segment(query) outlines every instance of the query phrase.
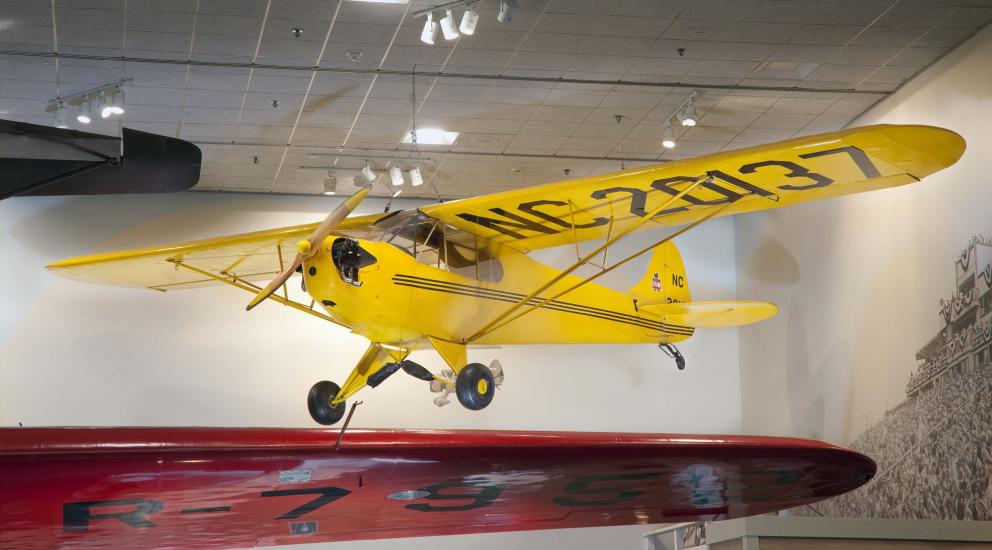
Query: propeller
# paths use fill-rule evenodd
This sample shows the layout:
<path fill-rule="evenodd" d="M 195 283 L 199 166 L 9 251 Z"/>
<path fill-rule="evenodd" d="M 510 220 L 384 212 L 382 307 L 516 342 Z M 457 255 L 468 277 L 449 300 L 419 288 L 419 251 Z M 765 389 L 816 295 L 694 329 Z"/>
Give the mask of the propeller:
<path fill-rule="evenodd" d="M 369 193 L 370 188 L 363 188 L 347 199 L 333 211 L 326 218 L 307 239 L 303 239 L 297 243 L 297 253 L 290 265 L 255 296 L 247 306 L 246 310 L 250 310 L 267 298 L 289 279 L 304 261 L 313 256 L 321 244 L 344 219 L 348 216 Z"/>

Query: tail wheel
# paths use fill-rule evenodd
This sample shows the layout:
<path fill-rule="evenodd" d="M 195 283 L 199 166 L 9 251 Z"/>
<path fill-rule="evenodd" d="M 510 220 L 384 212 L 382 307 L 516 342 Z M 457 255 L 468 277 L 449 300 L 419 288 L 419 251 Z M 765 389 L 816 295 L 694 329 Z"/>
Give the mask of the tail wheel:
<path fill-rule="evenodd" d="M 460 403 L 469 410 L 481 410 L 491 403 L 495 394 L 496 384 L 492 372 L 487 366 L 477 363 L 472 363 L 464 367 L 458 374 L 456 380 L 456 394 Z"/>
<path fill-rule="evenodd" d="M 340 390 L 338 385 L 329 381 L 322 381 L 317 383 L 310 389 L 308 397 L 308 407 L 311 417 L 318 423 L 324 425 L 332 425 L 342 419 L 347 405 L 343 402 L 333 405 L 330 402 L 336 397 Z"/>

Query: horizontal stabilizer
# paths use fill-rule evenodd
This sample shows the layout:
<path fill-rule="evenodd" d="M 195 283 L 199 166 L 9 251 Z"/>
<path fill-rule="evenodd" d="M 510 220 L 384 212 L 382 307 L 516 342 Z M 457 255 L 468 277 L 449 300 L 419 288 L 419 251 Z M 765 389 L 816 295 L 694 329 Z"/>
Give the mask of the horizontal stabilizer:
<path fill-rule="evenodd" d="M 716 328 L 740 326 L 758 322 L 774 316 L 778 312 L 778 308 L 773 304 L 764 302 L 734 301 L 722 302 L 671 303 L 639 305 L 639 309 L 659 314 L 663 317 L 663 322 L 667 323 L 698 328 Z"/>

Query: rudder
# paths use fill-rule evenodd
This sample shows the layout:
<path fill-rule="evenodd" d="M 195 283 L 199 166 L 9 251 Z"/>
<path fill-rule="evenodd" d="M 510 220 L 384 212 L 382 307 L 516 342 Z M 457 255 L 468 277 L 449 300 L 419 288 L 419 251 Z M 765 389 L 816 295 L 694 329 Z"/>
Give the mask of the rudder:
<path fill-rule="evenodd" d="M 662 244 L 654 249 L 645 275 L 629 292 L 638 304 L 686 303 L 691 301 L 691 296 L 683 262 L 677 247 L 670 241 Z"/>

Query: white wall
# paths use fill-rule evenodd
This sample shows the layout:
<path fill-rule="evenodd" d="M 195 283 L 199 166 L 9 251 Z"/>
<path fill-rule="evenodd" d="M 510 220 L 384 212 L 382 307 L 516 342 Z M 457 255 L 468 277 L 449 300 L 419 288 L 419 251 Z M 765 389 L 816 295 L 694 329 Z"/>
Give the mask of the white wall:
<path fill-rule="evenodd" d="M 0 386 L 0 425 L 178 425 L 314 427 L 305 407 L 305 393 L 317 379 L 344 380 L 368 343 L 340 328 L 273 303 L 245 312 L 250 295 L 225 286 L 164 293 L 85 284 L 57 277 L 43 269 L 48 262 L 69 256 L 309 222 L 320 219 L 337 201 L 328 198 L 198 193 L 165 196 L 21 198 L 0 202 Z M 682 347 L 690 363 L 682 373 L 654 346 L 537 346 L 470 351 L 470 359 L 486 362 L 497 356 L 505 368 L 506 382 L 491 407 L 472 413 L 455 403 L 438 410 L 425 384 L 399 373 L 375 390 L 363 390 L 357 398 L 364 401 L 352 422 L 355 427 L 513 429 L 642 432 L 740 433 L 737 331 L 720 330 L 698 335 Z M 732 220 L 718 220 L 678 239 L 696 299 L 734 299 L 736 290 Z M 532 536 L 514 533 L 360 544 L 356 548 L 427 546 L 442 544 L 449 547 L 544 547 L 550 540 L 578 548 L 602 548 L 604 539 L 638 541 L 645 526 L 599 530 L 572 530 Z M 620 288 L 628 288 L 644 273 L 647 256 L 607 280 Z M 574 259 L 574 248 L 542 251 L 541 258 L 560 264 Z M 413 358 L 435 370 L 443 365 L 435 353 L 420 351 Z M 624 249 L 634 249 L 660 234 L 637 235 Z M 363 211 L 381 210 L 382 202 L 369 200 Z"/>
<path fill-rule="evenodd" d="M 21 198 L 0 202 L 0 257 L 4 257 L 0 294 L 0 425 L 188 425 L 313 426 L 303 401 L 310 386 L 319 379 L 344 380 L 368 342 L 339 328 L 273 303 L 245 313 L 248 294 L 224 286 L 164 293 L 85 284 L 57 277 L 42 269 L 47 262 L 67 256 L 293 224 L 319 219 L 336 201 L 324 198 L 189 193 L 154 197 Z M 684 348 L 691 365 L 682 373 L 654 346 L 538 346 L 472 350 L 469 357 L 484 363 L 497 356 L 507 372 L 504 388 L 486 412 L 470 412 L 454 404 L 438 410 L 424 383 L 399 375 L 374 390 L 365 390 L 357 397 L 365 402 L 354 418 L 355 427 L 545 429 L 653 432 L 739 432 L 740 422 L 737 374 L 737 344 L 735 331 L 712 331 L 691 340 Z M 700 298 L 734 298 L 732 223 L 719 221 L 682 240 L 691 281 Z M 611 280 L 625 289 L 644 272 L 646 259 Z M 432 369 L 443 362 L 432 351 L 419 351 L 414 358 Z M 570 249 L 546 252 L 543 258 L 568 262 Z M 380 210 L 382 203 L 368 203 L 366 211 Z M 644 235 L 633 246 L 657 235 Z"/>
<path fill-rule="evenodd" d="M 822 438 L 846 444 L 905 398 L 905 385 L 916 364 L 914 355 L 938 330 L 938 299 L 949 296 L 955 285 L 953 262 L 973 234 L 992 234 L 992 150 L 992 27 L 987 28 L 852 124 L 897 123 L 928 124 L 949 128 L 965 137 L 969 147 L 957 165 L 914 185 L 738 217 L 736 223 L 739 298 L 777 301 L 782 313 L 771 321 L 741 330 L 742 401 L 745 432 Z"/>

